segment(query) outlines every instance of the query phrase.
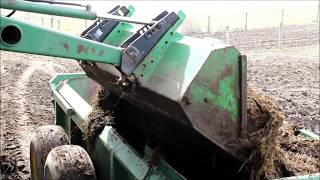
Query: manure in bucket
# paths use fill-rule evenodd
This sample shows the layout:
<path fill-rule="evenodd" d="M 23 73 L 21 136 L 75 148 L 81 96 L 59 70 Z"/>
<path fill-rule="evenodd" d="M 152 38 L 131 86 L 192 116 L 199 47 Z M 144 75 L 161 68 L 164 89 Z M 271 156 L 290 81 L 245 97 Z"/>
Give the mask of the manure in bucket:
<path fill-rule="evenodd" d="M 241 172 L 233 173 L 240 175 L 234 178 L 241 179 L 249 179 L 253 180 L 260 179 L 271 179 L 299 175 L 304 175 L 319 172 L 320 168 L 319 158 L 320 158 L 319 152 L 320 146 L 319 141 L 307 139 L 296 133 L 297 127 L 285 121 L 285 115 L 273 99 L 259 93 L 255 90 L 249 88 L 247 94 L 248 139 L 249 145 L 252 152 L 246 162 L 241 163 L 237 160 L 230 157 L 226 158 L 227 164 L 240 164 L 239 169 L 243 163 L 245 168 L 241 168 Z M 120 98 L 112 94 L 107 90 L 101 87 L 98 92 L 94 102 L 92 112 L 88 117 L 88 122 L 85 139 L 88 144 L 89 149 L 94 150 L 92 145 L 96 138 L 106 125 L 110 125 L 121 132 L 121 123 L 117 123 L 114 115 Z M 136 140 L 137 143 L 144 143 L 146 139 Z M 139 137 L 146 138 L 140 134 L 132 137 Z M 161 155 L 167 156 L 162 151 Z M 120 134 L 126 139 L 126 135 Z M 133 131 L 129 133 L 139 133 Z M 129 139 L 128 143 L 133 143 Z M 197 174 L 196 168 L 194 174 Z M 130 144 L 134 147 L 136 145 Z M 224 157 L 225 155 L 220 156 Z"/>

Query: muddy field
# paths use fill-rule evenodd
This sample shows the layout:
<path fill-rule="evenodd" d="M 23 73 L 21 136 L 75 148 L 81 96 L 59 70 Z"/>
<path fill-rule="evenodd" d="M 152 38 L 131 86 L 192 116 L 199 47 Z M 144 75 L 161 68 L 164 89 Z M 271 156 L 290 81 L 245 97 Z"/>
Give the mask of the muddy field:
<path fill-rule="evenodd" d="M 29 144 L 33 130 L 40 126 L 54 123 L 54 115 L 53 106 L 51 102 L 51 95 L 49 85 L 49 81 L 55 73 L 68 72 L 79 72 L 80 68 L 76 62 L 72 61 L 61 62 L 58 58 L 54 58 L 16 53 L 0 51 L 1 55 L 1 108 L 0 112 L 1 116 L 0 151 L 1 169 L 2 173 L 8 174 L 7 179 L 30 179 L 29 156 Z M 17 167 L 12 167 L 16 163 Z"/>
<path fill-rule="evenodd" d="M 30 179 L 29 156 L 29 143 L 31 135 L 35 128 L 44 125 L 54 123 L 54 114 L 53 107 L 51 103 L 51 95 L 48 82 L 56 72 L 77 72 L 82 71 L 75 61 L 60 61 L 63 59 L 0 51 L 1 59 L 1 97 L 0 124 L 1 128 L 0 137 L 0 154 L 1 170 L 8 179 Z M 275 49 L 244 48 L 242 52 L 248 56 L 248 85 L 273 98 L 279 103 L 286 115 L 285 121 L 297 124 L 320 134 L 319 127 L 320 120 L 319 109 L 320 100 L 319 83 L 319 44 L 313 44 L 306 46 L 285 48 L 281 50 Z"/>
<path fill-rule="evenodd" d="M 265 94 L 274 98 L 281 106 L 287 116 L 286 120 L 307 128 L 320 135 L 319 127 L 320 123 L 319 105 L 320 103 L 319 98 L 319 93 L 320 89 L 319 84 L 319 72 L 320 68 L 319 63 L 319 45 L 313 46 L 299 47 L 280 50 L 258 50 L 246 53 L 248 57 L 248 85 L 256 88 Z"/>

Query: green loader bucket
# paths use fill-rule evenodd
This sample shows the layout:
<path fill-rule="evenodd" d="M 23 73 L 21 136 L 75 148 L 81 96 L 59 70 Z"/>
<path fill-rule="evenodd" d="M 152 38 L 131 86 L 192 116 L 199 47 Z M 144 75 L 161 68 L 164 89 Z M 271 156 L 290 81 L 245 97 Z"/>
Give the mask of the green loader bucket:
<path fill-rule="evenodd" d="M 242 112 L 245 102 L 246 83 L 245 79 L 246 69 L 246 59 L 233 47 L 216 40 L 210 42 L 204 40 L 181 36 L 171 43 L 168 43 L 165 51 L 157 51 L 160 47 L 152 51 L 143 61 L 134 72 L 135 81 L 135 89 L 124 90 L 117 82 L 121 75 L 119 71 L 113 66 L 98 63 L 94 66 L 82 67 L 88 76 L 95 80 L 115 94 L 122 97 L 122 99 L 149 115 L 148 119 L 138 120 L 141 131 L 151 130 L 145 133 L 156 139 L 164 145 L 169 147 L 177 143 L 187 144 L 188 143 L 199 142 L 199 138 L 204 138 L 209 141 L 207 144 L 213 143 L 238 159 L 243 159 L 247 157 L 241 143 L 241 137 L 244 133 L 246 123 L 246 114 Z M 181 142 L 181 138 L 171 133 L 173 132 L 189 137 L 189 142 Z M 177 137 L 176 141 L 172 139 L 172 136 Z M 167 142 L 172 140 L 172 144 Z M 136 116 L 133 112 L 132 116 Z M 170 134 L 171 137 L 166 136 Z"/>
<path fill-rule="evenodd" d="M 246 159 L 248 155 L 243 147 L 241 138 L 246 136 L 246 58 L 239 53 L 235 48 L 218 40 L 204 40 L 183 36 L 176 31 L 184 18 L 184 14 L 180 11 L 177 15 L 178 19 L 159 40 L 152 40 L 152 36 L 156 36 L 157 29 L 150 30 L 151 35 L 137 33 L 135 26 L 120 24 L 111 32 L 103 42 L 116 47 L 126 47 L 130 43 L 141 41 L 139 45 L 134 46 L 131 52 L 139 52 L 135 55 L 123 53 L 121 61 L 132 55 L 131 60 L 135 61 L 147 49 L 149 44 L 153 47 L 136 66 L 131 74 L 123 72 L 122 66 L 118 67 L 102 63 L 79 63 L 87 75 L 114 94 L 120 97 L 123 105 L 118 107 L 120 114 L 131 114 L 128 118 L 119 119 L 132 119 L 125 123 L 141 132 L 143 137 L 149 140 L 152 139 L 166 150 L 181 149 L 177 145 L 181 145 L 190 148 L 195 145 L 195 152 L 201 153 L 202 149 L 210 151 L 217 148 L 212 146 L 218 146 L 229 154 L 241 160 Z M 172 14 L 165 15 L 169 21 Z M 161 26 L 165 26 L 167 22 L 163 21 Z M 134 62 L 126 62 L 129 64 Z"/>

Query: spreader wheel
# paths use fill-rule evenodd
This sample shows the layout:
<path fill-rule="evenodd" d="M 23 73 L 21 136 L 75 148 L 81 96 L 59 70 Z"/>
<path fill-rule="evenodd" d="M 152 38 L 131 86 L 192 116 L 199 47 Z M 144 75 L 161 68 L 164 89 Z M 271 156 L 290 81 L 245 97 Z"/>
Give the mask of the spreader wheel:
<path fill-rule="evenodd" d="M 53 125 L 45 125 L 47 126 L 42 126 L 36 129 L 35 133 L 33 135 L 32 139 L 30 143 L 30 159 L 31 175 L 33 180 L 42 180 L 44 176 L 44 172 L 43 171 L 46 158 L 51 149 L 52 149 L 58 146 L 63 145 L 69 144 L 69 139 L 67 135 L 61 126 Z"/>
<path fill-rule="evenodd" d="M 62 180 L 66 179 L 71 180 L 95 180 L 96 178 L 94 167 L 92 162 L 88 154 L 81 146 L 75 145 L 64 145 L 52 149 L 48 155 L 46 161 L 44 170 L 45 180 Z"/>

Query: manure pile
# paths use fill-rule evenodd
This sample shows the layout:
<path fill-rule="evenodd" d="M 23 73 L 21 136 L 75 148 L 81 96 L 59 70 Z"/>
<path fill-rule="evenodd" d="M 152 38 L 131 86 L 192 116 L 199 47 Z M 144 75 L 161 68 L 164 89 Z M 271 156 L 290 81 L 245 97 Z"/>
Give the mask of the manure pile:
<path fill-rule="evenodd" d="M 287 123 L 285 120 L 285 115 L 272 99 L 268 97 L 258 93 L 249 88 L 247 98 L 247 105 L 248 119 L 250 126 L 247 131 L 252 132 L 254 139 L 258 145 L 253 151 L 252 155 L 249 158 L 249 163 L 250 179 L 264 179 L 262 178 L 270 179 L 315 173 L 320 171 L 319 153 L 320 145 L 319 141 L 305 138 L 297 131 L 299 128 L 293 124 Z M 269 134 L 261 133 L 267 129 Z M 260 128 L 264 125 L 264 128 Z"/>
<path fill-rule="evenodd" d="M 253 180 L 260 179 L 273 179 L 277 178 L 316 173 L 320 171 L 319 153 L 320 145 L 319 141 L 306 138 L 297 131 L 300 127 L 289 123 L 285 120 L 286 116 L 278 106 L 273 99 L 259 93 L 254 90 L 249 88 L 247 92 L 248 139 L 252 152 L 246 161 L 242 163 L 243 167 L 238 167 L 242 171 L 239 175 L 238 179 L 249 179 Z M 92 144 L 96 137 L 103 129 L 104 125 L 109 125 L 113 126 L 118 122 L 113 117 L 114 110 L 120 98 L 110 94 L 105 88 L 100 88 L 93 104 L 93 110 L 91 114 L 88 118 L 89 119 L 85 138 L 89 149 L 93 149 Z M 234 160 L 235 163 L 239 161 Z"/>

